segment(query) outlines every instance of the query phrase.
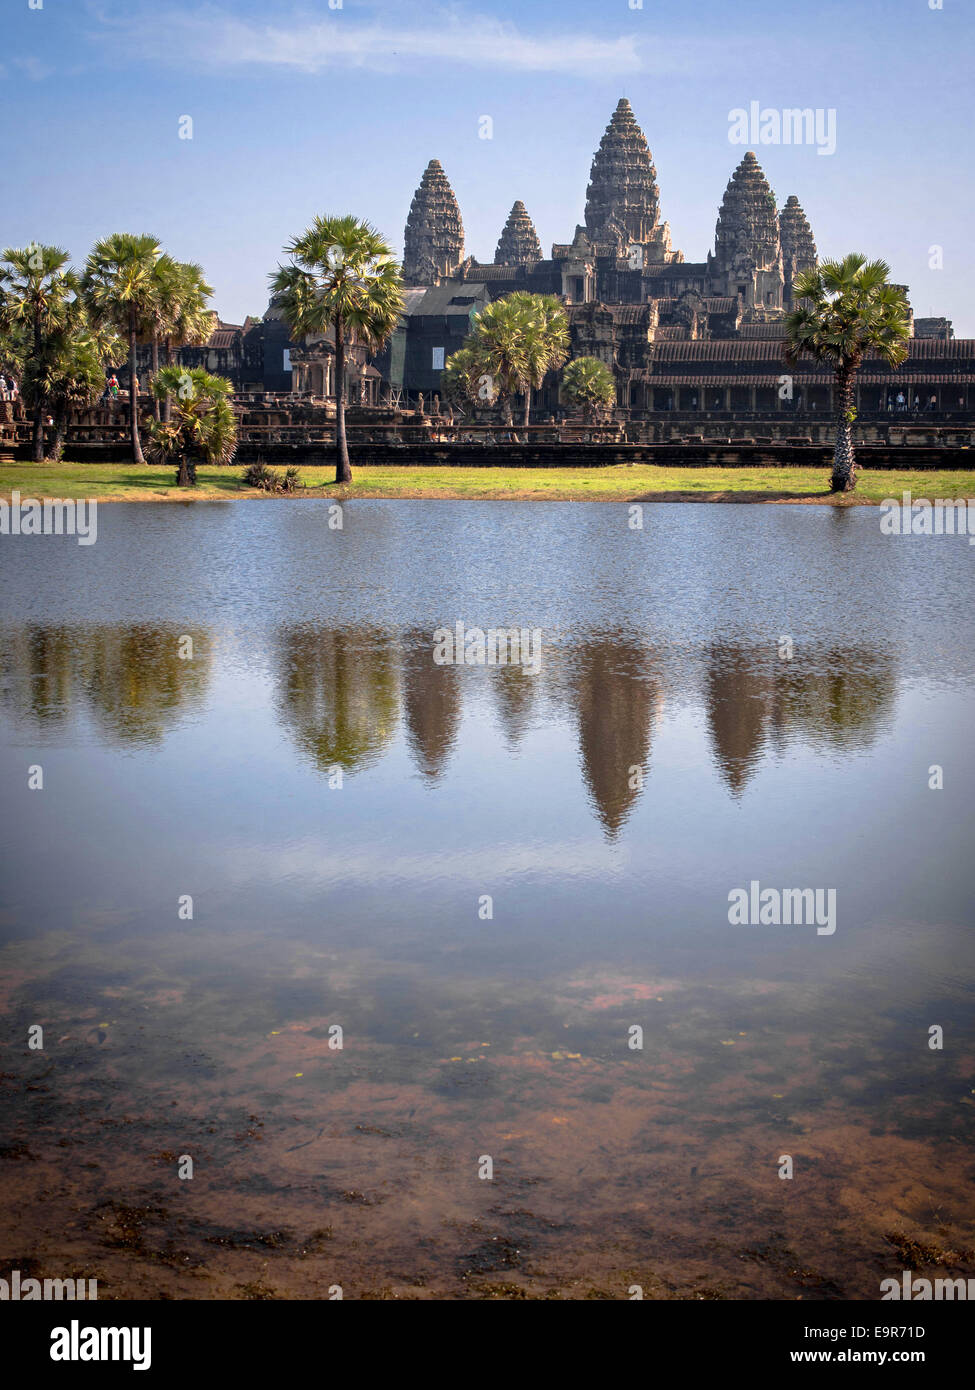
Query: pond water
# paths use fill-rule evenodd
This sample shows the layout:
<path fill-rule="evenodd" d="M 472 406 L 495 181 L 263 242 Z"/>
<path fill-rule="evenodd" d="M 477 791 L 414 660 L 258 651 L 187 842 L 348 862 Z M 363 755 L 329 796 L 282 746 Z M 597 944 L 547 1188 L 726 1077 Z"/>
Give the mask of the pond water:
<path fill-rule="evenodd" d="M 3 537 L 0 718 L 6 864 L 0 906 L 2 1270 L 97 1277 L 100 1297 L 375 1297 L 628 1297 L 637 1284 L 648 1298 L 877 1298 L 880 1280 L 925 1262 L 940 1273 L 975 1274 L 972 856 L 975 555 L 961 537 L 884 537 L 874 507 L 651 505 L 635 530 L 627 504 L 350 501 L 337 530 L 324 500 L 102 506 L 95 546 L 60 537 Z M 541 669 L 435 662 L 436 629 L 537 631 Z M 830 922 L 731 924 L 728 895 L 752 886 L 834 893 Z"/>

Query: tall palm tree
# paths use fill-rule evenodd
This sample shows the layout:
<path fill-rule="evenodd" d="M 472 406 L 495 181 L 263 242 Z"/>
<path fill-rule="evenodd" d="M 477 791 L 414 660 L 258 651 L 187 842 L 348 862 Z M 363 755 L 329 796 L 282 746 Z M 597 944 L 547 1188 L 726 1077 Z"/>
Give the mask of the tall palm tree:
<path fill-rule="evenodd" d="M 293 263 L 271 275 L 272 288 L 294 337 L 325 333 L 330 326 L 334 329 L 336 401 L 336 483 L 351 482 L 345 422 L 345 355 L 349 335 L 367 344 L 374 353 L 380 350 L 394 331 L 404 307 L 401 276 L 390 246 L 369 223 L 349 215 L 320 217 L 285 248 Z"/>
<path fill-rule="evenodd" d="M 179 300 L 180 276 L 179 263 L 167 253 L 163 253 L 156 259 L 152 275 L 152 292 L 146 315 L 145 325 L 149 332 L 151 347 L 151 381 L 154 381 L 160 366 L 160 339 L 170 330 L 176 314 Z M 162 403 L 158 395 L 153 391 L 153 417 L 159 422 L 162 418 Z"/>
<path fill-rule="evenodd" d="M 202 346 L 208 341 L 217 324 L 217 314 L 206 306 L 213 293 L 213 288 L 206 280 L 201 266 L 195 263 L 172 262 L 173 270 L 164 269 L 163 286 L 165 301 L 162 329 L 162 335 L 167 367 L 175 364 L 175 349 Z M 167 394 L 163 403 L 162 418 L 168 422 L 171 418 L 171 397 Z M 159 369 L 156 361 L 154 371 Z"/>
<path fill-rule="evenodd" d="M 33 444 L 33 460 L 41 463 L 44 458 L 44 422 L 48 407 L 42 364 L 47 340 L 65 325 L 72 300 L 76 297 L 79 286 L 77 276 L 68 266 L 69 254 L 60 248 L 33 244 L 21 249 L 7 248 L 0 262 L 0 332 L 16 336 L 21 332 L 28 342 L 22 387 L 25 398 L 34 415 Z"/>
<path fill-rule="evenodd" d="M 127 333 L 129 343 L 130 429 L 134 462 L 144 463 L 139 431 L 137 372 L 137 340 L 151 322 L 156 264 L 162 253 L 157 239 L 150 235 L 116 233 L 97 242 L 89 255 L 82 283 L 94 320 L 99 323 L 112 325 L 120 332 Z"/>
<path fill-rule="evenodd" d="M 842 261 L 828 260 L 800 274 L 794 281 L 793 292 L 796 308 L 785 317 L 785 357 L 791 366 L 805 355 L 830 366 L 835 374 L 835 404 L 837 431 L 831 487 L 832 492 L 850 492 L 855 489 L 857 468 L 853 443 L 856 374 L 866 354 L 881 358 L 893 370 L 907 358 L 910 330 L 910 308 L 903 290 L 888 283 L 890 268 L 883 260 L 869 261 L 862 254 L 850 253 Z"/>

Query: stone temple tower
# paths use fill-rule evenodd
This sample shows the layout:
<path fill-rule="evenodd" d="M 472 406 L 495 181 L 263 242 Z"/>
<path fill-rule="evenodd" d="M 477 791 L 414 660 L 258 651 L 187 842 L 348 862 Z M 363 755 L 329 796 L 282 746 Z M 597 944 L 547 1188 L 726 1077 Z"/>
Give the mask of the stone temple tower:
<path fill-rule="evenodd" d="M 455 273 L 464 258 L 464 230 L 457 201 L 439 160 L 434 159 L 428 164 L 412 202 L 405 230 L 403 277 L 407 285 L 433 285 Z"/>
<path fill-rule="evenodd" d="M 740 296 L 753 317 L 782 312 L 784 280 L 778 216 L 774 196 L 754 153 L 748 151 L 727 185 L 718 216 L 714 254 L 709 259 L 712 293 L 731 297 Z"/>
<path fill-rule="evenodd" d="M 495 255 L 495 263 L 503 265 L 517 265 L 536 262 L 542 260 L 542 249 L 536 230 L 523 202 L 519 200 L 514 203 L 498 243 Z"/>
<path fill-rule="evenodd" d="M 784 305 L 789 310 L 793 307 L 792 284 L 796 276 L 804 271 L 815 268 L 818 262 L 818 252 L 808 220 L 795 195 L 790 195 L 779 215 L 780 232 L 784 277 Z"/>
<path fill-rule="evenodd" d="M 636 121 L 628 100 L 621 98 L 594 156 L 587 193 L 585 225 L 593 244 L 615 243 L 621 255 L 634 245 L 652 248 L 647 259 L 658 261 L 671 260 L 669 228 L 660 222 L 656 172 L 646 138 Z"/>

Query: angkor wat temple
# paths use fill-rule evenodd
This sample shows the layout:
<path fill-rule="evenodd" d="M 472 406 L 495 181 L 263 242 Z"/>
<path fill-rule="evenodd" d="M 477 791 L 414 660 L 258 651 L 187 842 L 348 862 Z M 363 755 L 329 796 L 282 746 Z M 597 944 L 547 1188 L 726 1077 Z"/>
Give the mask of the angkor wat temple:
<path fill-rule="evenodd" d="M 718 212 L 714 248 L 703 262 L 686 262 L 662 216 L 652 153 L 627 101 L 621 98 L 593 159 L 582 225 L 546 259 L 525 203 L 514 202 L 489 264 L 466 254 L 463 222 L 456 198 L 439 160 L 430 160 L 412 202 L 405 230 L 405 312 L 384 352 L 372 360 L 364 344 L 350 345 L 346 386 L 351 436 L 373 445 L 459 441 L 463 431 L 442 432 L 441 374 L 450 355 L 462 346 L 475 313 L 514 289 L 556 295 L 565 303 L 570 322 L 571 357 L 594 356 L 612 368 L 618 389 L 614 419 L 590 437 L 640 445 L 707 446 L 701 459 L 722 460 L 713 448 L 756 446 L 752 461 L 768 461 L 764 445 L 832 447 L 832 372 L 808 360 L 789 369 L 783 356 L 783 324 L 795 276 L 818 260 L 814 233 L 795 194 L 780 208 L 753 152 L 746 153 L 727 184 Z M 241 419 L 241 454 L 300 449 L 317 458 L 331 432 L 335 406 L 334 342 L 329 334 L 294 342 L 273 300 L 266 313 L 239 326 L 221 322 L 206 347 L 184 349 L 179 360 L 225 375 L 234 383 Z M 975 341 L 955 339 L 949 319 L 914 319 L 908 359 L 897 371 L 867 357 L 857 378 L 858 439 L 900 460 L 906 446 L 950 452 L 975 445 Z M 560 400 L 560 373 L 552 373 L 533 398 L 532 422 L 537 442 L 572 440 L 570 413 Z M 74 438 L 97 448 L 126 433 L 119 410 L 104 403 L 78 420 Z M 139 379 L 147 382 L 151 368 L 148 344 L 139 351 Z M 883 257 L 884 246 L 869 246 L 866 253 Z M 13 407 L 0 405 L 0 424 Z"/>
<path fill-rule="evenodd" d="M 714 248 L 703 262 L 686 262 L 661 214 L 660 197 L 651 151 L 626 98 L 620 100 L 593 159 L 582 225 L 546 259 L 525 203 L 514 202 L 490 265 L 466 254 L 461 212 L 445 172 L 436 158 L 427 166 L 410 208 L 405 235 L 404 271 L 408 309 L 401 330 L 379 363 L 383 377 L 407 399 L 436 392 L 444 360 L 463 343 L 471 317 L 487 302 L 517 290 L 558 295 L 569 309 L 572 356 L 593 355 L 614 369 L 620 410 L 633 419 L 669 412 L 740 414 L 829 411 L 832 376 L 809 362 L 796 370 L 793 397 L 781 398 L 782 326 L 795 276 L 818 262 L 815 237 L 798 198 L 791 194 L 780 208 L 753 151 L 746 153 L 729 180 L 718 211 Z M 859 381 L 861 412 L 968 413 L 975 343 L 956 341 L 947 319 L 914 319 L 910 358 L 896 373 L 868 359 Z M 536 414 L 542 419 L 558 408 L 558 383 L 554 376 L 536 399 Z"/>

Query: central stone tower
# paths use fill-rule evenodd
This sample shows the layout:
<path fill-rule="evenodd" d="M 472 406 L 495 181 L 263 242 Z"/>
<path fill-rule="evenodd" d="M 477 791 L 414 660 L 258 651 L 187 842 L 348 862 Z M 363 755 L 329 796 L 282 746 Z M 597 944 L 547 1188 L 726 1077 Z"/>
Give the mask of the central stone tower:
<path fill-rule="evenodd" d="M 587 193 L 585 226 L 593 244 L 615 244 L 620 255 L 625 255 L 633 245 L 661 247 L 650 259 L 666 259 L 670 248 L 669 228 L 660 222 L 658 186 L 649 146 L 626 98 L 621 98 L 594 156 Z"/>

